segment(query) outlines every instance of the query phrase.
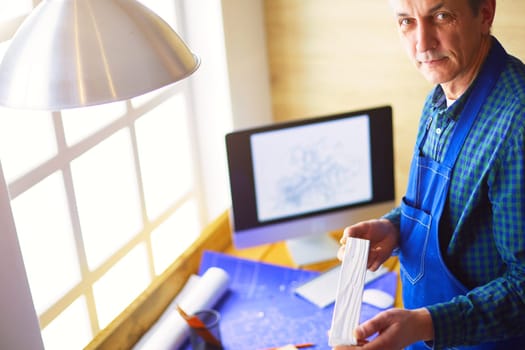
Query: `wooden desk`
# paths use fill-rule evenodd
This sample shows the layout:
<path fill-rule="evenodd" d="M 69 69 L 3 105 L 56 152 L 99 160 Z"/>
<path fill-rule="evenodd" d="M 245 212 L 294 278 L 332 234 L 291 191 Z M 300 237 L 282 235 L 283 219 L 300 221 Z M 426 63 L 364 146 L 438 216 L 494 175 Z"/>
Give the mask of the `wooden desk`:
<path fill-rule="evenodd" d="M 284 243 L 277 243 L 246 249 L 236 249 L 232 246 L 229 216 L 227 211 L 205 229 L 198 240 L 186 251 L 160 276 L 127 308 L 112 322 L 94 338 L 92 342 L 84 349 L 89 350 L 126 350 L 131 349 L 147 330 L 155 323 L 182 288 L 191 274 L 197 273 L 203 251 L 208 250 L 227 253 L 235 256 L 259 261 L 287 266 L 294 266 L 292 259 Z M 320 271 L 324 271 L 338 264 L 337 260 L 326 262 L 309 266 L 304 268 Z M 390 258 L 385 265 L 391 269 L 399 271 L 399 264 L 396 258 Z M 401 286 L 398 280 L 398 292 L 396 296 L 395 306 L 402 306 L 400 294 Z M 339 234 L 334 233 L 334 239 L 338 239 Z"/>

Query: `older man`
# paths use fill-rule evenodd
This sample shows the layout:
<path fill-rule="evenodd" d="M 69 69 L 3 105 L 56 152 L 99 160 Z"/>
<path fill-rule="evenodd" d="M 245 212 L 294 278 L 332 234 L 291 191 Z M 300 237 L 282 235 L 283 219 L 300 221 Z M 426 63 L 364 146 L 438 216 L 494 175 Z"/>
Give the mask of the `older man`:
<path fill-rule="evenodd" d="M 507 53 L 490 33 L 496 7 L 496 0 L 389 0 L 396 17 L 401 40 L 408 54 L 425 78 L 436 85 L 424 104 L 406 193 L 400 206 L 380 219 L 359 223 L 345 229 L 341 243 L 349 236 L 369 239 L 371 243 L 368 266 L 373 271 L 392 254 L 400 254 L 404 309 L 391 309 L 360 325 L 355 332 L 364 350 L 417 349 L 525 349 L 525 65 Z M 378 336 L 368 343 L 365 339 L 374 334 Z M 354 347 L 338 346 L 337 350 Z"/>

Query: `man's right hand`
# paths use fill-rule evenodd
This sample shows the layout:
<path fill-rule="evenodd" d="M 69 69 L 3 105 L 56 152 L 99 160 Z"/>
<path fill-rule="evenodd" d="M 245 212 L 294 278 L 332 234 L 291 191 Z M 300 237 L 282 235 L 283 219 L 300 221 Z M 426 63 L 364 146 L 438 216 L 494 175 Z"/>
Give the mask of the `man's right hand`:
<path fill-rule="evenodd" d="M 341 246 L 338 252 L 338 257 L 341 261 L 344 254 L 346 242 L 348 237 L 352 237 L 370 240 L 370 250 L 368 260 L 367 268 L 374 271 L 385 261 L 391 256 L 392 252 L 399 245 L 399 231 L 393 223 L 386 219 L 374 219 L 372 220 L 364 221 L 345 228 L 342 236 L 340 240 Z"/>

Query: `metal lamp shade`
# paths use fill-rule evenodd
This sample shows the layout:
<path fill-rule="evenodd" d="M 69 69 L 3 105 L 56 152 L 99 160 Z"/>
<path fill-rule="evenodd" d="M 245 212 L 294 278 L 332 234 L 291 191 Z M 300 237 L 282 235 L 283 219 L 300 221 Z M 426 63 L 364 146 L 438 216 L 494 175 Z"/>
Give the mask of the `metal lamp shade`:
<path fill-rule="evenodd" d="M 0 104 L 8 107 L 28 109 L 58 110 L 112 102 L 131 98 L 173 83 L 186 77 L 195 71 L 199 65 L 199 59 L 192 54 L 186 45 L 167 23 L 146 7 L 133 0 L 44 0 L 29 16 L 16 33 L 0 65 Z"/>

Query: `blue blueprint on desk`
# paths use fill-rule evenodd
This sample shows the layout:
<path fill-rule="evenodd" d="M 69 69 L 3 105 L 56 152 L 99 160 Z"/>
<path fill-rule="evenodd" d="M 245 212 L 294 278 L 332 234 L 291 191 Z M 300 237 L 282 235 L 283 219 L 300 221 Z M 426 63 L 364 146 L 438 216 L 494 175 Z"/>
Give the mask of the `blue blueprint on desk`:
<path fill-rule="evenodd" d="M 294 293 L 295 288 L 317 276 L 319 272 L 290 268 L 243 259 L 215 252 L 205 252 L 201 260 L 200 275 L 210 267 L 219 267 L 226 271 L 231 278 L 229 290 L 214 308 L 221 312 L 220 332 L 225 350 L 257 350 L 289 344 L 312 343 L 316 344 L 311 350 L 325 349 L 329 350 L 327 333 L 331 325 L 333 304 L 322 309 Z M 368 284 L 365 288 L 379 288 L 391 294 L 395 293 L 397 278 L 393 271 L 384 275 Z M 381 310 L 363 303 L 361 311 L 361 322 L 373 316 Z M 187 344 L 183 349 L 192 349 Z M 326 288 L 334 288 L 338 286 L 326 286 Z"/>

